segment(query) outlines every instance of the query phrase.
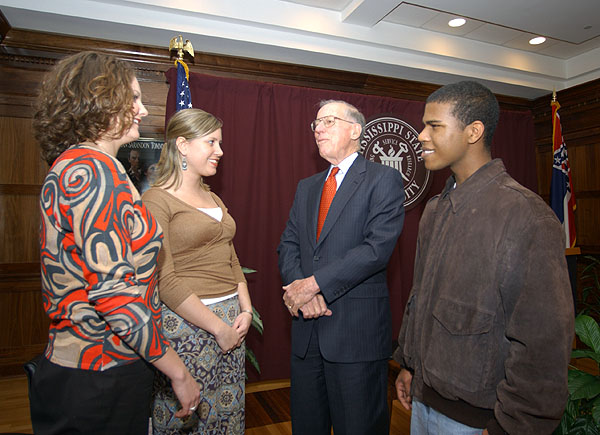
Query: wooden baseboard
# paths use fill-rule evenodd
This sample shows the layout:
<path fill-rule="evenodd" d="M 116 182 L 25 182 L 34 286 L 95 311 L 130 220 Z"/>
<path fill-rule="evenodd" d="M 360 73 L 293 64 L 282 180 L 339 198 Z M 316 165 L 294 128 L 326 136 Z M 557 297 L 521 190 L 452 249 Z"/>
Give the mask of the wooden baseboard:
<path fill-rule="evenodd" d="M 290 387 L 290 379 L 280 379 L 278 380 L 273 380 L 250 383 L 246 383 L 246 393 L 249 394 L 257 392 L 266 391 L 277 389 L 286 388 Z"/>

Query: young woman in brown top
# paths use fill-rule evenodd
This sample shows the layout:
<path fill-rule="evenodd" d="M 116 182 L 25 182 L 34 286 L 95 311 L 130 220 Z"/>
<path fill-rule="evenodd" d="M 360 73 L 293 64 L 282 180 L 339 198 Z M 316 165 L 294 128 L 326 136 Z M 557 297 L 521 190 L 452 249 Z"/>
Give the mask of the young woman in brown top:
<path fill-rule="evenodd" d="M 223 155 L 221 121 L 212 115 L 199 109 L 185 109 L 176 113 L 167 125 L 166 139 L 158 165 L 154 186 L 145 192 L 142 199 L 164 231 L 163 247 L 159 259 L 159 295 L 162 302 L 163 332 L 202 388 L 202 398 L 196 413 L 186 419 L 173 418 L 177 403 L 168 382 L 161 376 L 155 382 L 153 413 L 153 434 L 172 433 L 244 433 L 245 353 L 243 342 L 252 322 L 252 306 L 246 282 L 232 243 L 235 232 L 235 223 L 220 198 L 210 191 L 202 178 L 216 174 L 218 163 Z"/>

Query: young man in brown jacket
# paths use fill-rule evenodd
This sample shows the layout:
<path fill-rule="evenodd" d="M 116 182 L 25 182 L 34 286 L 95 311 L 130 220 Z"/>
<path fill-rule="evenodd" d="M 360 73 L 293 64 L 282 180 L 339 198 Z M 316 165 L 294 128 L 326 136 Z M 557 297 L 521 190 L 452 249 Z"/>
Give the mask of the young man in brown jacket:
<path fill-rule="evenodd" d="M 573 305 L 564 251 L 564 234 L 555 215 L 539 196 L 520 185 L 508 175 L 501 160 L 491 158 L 490 147 L 499 115 L 498 101 L 489 90 L 476 82 L 469 81 L 443 86 L 427 99 L 423 120 L 425 127 L 419 135 L 426 167 L 432 171 L 448 167 L 453 171 L 442 193 L 429 200 L 420 222 L 413 286 L 404 316 L 395 358 L 403 367 L 396 381 L 398 397 L 407 410 L 412 407 L 411 434 L 550 434 L 559 423 L 567 399 L 567 369 L 573 337 Z"/>

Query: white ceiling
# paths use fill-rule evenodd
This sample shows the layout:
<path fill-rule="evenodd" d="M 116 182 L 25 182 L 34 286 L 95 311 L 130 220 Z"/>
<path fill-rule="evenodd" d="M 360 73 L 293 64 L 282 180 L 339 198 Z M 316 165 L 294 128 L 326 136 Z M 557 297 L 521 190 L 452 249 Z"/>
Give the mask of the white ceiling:
<path fill-rule="evenodd" d="M 496 93 L 533 99 L 546 94 L 600 78 L 600 0 L 414 0 L 409 3 L 391 0 L 0 0 L 0 8 L 12 27 L 149 45 L 167 47 L 172 36 L 180 35 L 191 41 L 196 51 L 294 63 L 439 84 L 444 84 L 467 77 L 484 82 Z M 453 29 L 447 26 L 448 20 L 457 16 L 468 18 L 465 26 Z M 538 34 L 549 38 L 542 46 L 530 46 L 527 41 Z"/>

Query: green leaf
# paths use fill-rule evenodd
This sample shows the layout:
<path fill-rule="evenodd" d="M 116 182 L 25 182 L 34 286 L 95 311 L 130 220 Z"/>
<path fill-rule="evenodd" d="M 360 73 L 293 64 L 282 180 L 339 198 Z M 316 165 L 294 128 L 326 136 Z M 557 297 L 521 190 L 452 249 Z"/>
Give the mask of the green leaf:
<path fill-rule="evenodd" d="M 253 306 L 252 308 L 252 321 L 251 325 L 262 335 L 264 330 L 263 323 L 259 313 Z M 261 373 L 259 364 L 257 359 L 253 351 L 246 345 L 246 358 L 252 365 L 258 373 Z M 256 270 L 246 267 L 242 266 L 242 270 L 244 274 L 249 274 L 257 272 Z M 246 380 L 248 377 L 246 374 Z"/>
<path fill-rule="evenodd" d="M 583 342 L 596 352 L 600 352 L 600 327 L 596 321 L 589 316 L 585 315 L 578 315 L 575 320 L 575 330 L 577 335 L 581 340 Z"/>
<path fill-rule="evenodd" d="M 596 266 L 600 266 L 600 258 L 593 256 L 585 255 L 587 256 L 584 256 L 585 259 L 590 261 L 590 262 L 584 270 L 584 272 L 588 270 L 590 268 L 592 268 Z"/>
<path fill-rule="evenodd" d="M 578 411 L 580 407 L 579 403 L 581 402 L 578 400 L 573 400 L 572 401 L 571 396 L 569 396 L 567 402 L 564 415 L 569 417 L 569 422 L 572 423 L 578 415 L 579 413 Z"/>
<path fill-rule="evenodd" d="M 585 398 L 586 399 L 592 399 L 600 394 L 600 379 L 597 377 L 579 370 L 569 370 L 568 377 L 568 387 L 571 399 L 574 400 Z"/>
<path fill-rule="evenodd" d="M 600 426 L 600 397 L 598 397 L 593 401 L 592 406 L 592 416 L 596 425 Z"/>
<path fill-rule="evenodd" d="M 588 419 L 588 425 L 586 435 L 600 435 L 600 427 L 595 423 L 591 417 L 589 418 Z"/>
<path fill-rule="evenodd" d="M 577 419 L 571 427 L 568 433 L 570 435 L 595 435 L 599 434 L 598 429 L 589 415 L 585 417 L 581 417 Z"/>
<path fill-rule="evenodd" d="M 252 350 L 247 347 L 246 348 L 246 359 L 249 361 L 259 374 L 261 373 L 260 367 L 257 359 L 255 355 Z"/>
<path fill-rule="evenodd" d="M 263 323 L 260 315 L 258 311 L 253 307 L 252 308 L 253 312 L 253 316 L 251 325 L 262 335 L 264 330 Z"/>
<path fill-rule="evenodd" d="M 577 410 L 578 408 L 579 401 L 573 401 L 569 396 L 565 410 L 559 425 L 553 433 L 553 435 L 565 435 L 569 434 L 571 427 L 574 423 L 578 414 Z"/>
<path fill-rule="evenodd" d="M 583 350 L 573 350 L 571 356 L 571 358 L 589 358 L 594 360 L 600 364 L 600 353 L 595 352 L 591 350 L 585 349 L 581 349 Z"/>

